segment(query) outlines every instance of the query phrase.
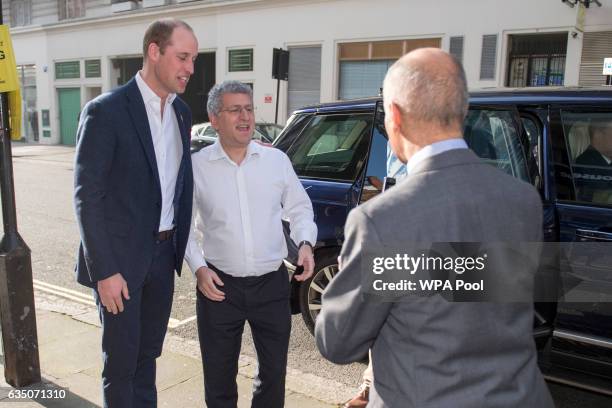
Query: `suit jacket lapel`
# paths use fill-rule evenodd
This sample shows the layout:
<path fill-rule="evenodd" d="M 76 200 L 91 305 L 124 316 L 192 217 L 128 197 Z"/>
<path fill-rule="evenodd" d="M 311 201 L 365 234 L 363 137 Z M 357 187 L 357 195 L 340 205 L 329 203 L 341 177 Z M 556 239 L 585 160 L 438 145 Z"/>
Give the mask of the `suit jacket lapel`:
<path fill-rule="evenodd" d="M 147 114 L 143 99 L 135 79 L 132 78 L 127 85 L 128 109 L 142 146 L 152 171 L 155 176 L 156 183 L 161 194 L 161 187 L 155 153 Z"/>
<path fill-rule="evenodd" d="M 172 105 L 174 109 L 179 127 L 182 145 L 182 156 L 176 182 L 174 198 L 174 212 L 175 222 L 176 222 L 181 195 L 183 190 L 185 166 L 187 165 L 187 159 L 190 152 L 190 138 L 189 129 L 186 128 L 186 123 L 176 98 Z"/>

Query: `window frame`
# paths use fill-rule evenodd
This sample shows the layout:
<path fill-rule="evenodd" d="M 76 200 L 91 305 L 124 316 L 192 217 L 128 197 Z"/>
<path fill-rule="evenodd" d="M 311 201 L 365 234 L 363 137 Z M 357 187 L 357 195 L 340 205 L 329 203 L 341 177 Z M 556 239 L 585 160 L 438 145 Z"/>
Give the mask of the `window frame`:
<path fill-rule="evenodd" d="M 249 48 L 236 48 L 228 49 L 228 72 L 254 72 L 254 47 Z M 244 68 L 242 67 L 238 68 L 232 65 L 232 54 L 235 54 L 239 52 L 244 52 L 246 51 L 248 55 L 248 65 Z M 235 56 L 235 58 L 239 58 L 239 56 Z"/>

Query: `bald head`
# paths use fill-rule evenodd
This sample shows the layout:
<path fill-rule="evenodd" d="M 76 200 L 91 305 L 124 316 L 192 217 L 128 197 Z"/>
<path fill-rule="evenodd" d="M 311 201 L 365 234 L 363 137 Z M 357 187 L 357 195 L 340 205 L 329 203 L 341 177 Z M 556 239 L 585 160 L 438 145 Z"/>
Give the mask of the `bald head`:
<path fill-rule="evenodd" d="M 412 120 L 430 124 L 442 128 L 461 127 L 468 109 L 468 99 L 467 84 L 463 68 L 451 55 L 437 48 L 421 48 L 407 54 L 398 60 L 389 70 L 385 78 L 383 86 L 383 96 L 386 109 L 391 103 L 396 104 L 404 114 L 408 115 Z"/>

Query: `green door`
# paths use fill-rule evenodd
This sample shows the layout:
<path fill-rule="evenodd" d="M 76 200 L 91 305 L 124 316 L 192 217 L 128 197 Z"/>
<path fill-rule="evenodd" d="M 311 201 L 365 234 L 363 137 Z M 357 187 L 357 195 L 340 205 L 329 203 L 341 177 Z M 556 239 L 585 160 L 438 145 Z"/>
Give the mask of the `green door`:
<path fill-rule="evenodd" d="M 60 128 L 61 144 L 66 145 L 76 145 L 76 134 L 79 116 L 81 108 L 80 105 L 80 88 L 63 88 L 58 90 L 58 95 L 60 119 Z"/>

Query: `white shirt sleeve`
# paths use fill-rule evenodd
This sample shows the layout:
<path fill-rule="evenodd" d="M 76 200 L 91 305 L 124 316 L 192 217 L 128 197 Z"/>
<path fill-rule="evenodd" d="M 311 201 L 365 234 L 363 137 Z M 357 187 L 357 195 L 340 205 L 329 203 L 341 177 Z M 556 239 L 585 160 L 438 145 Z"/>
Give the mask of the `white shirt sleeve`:
<path fill-rule="evenodd" d="M 305 240 L 309 242 L 314 246 L 317 239 L 317 227 L 314 221 L 314 214 L 311 200 L 303 187 L 296 174 L 288 157 L 283 153 L 283 159 L 285 182 L 282 198 L 283 212 L 283 218 L 289 219 L 291 232 L 291 237 L 296 245 Z"/>
<path fill-rule="evenodd" d="M 203 248 L 203 232 L 204 224 L 198 207 L 197 192 L 197 184 L 194 182 L 192 221 L 185 254 L 185 260 L 189 266 L 194 275 L 198 269 L 203 266 L 207 266 L 205 259 Z"/>

